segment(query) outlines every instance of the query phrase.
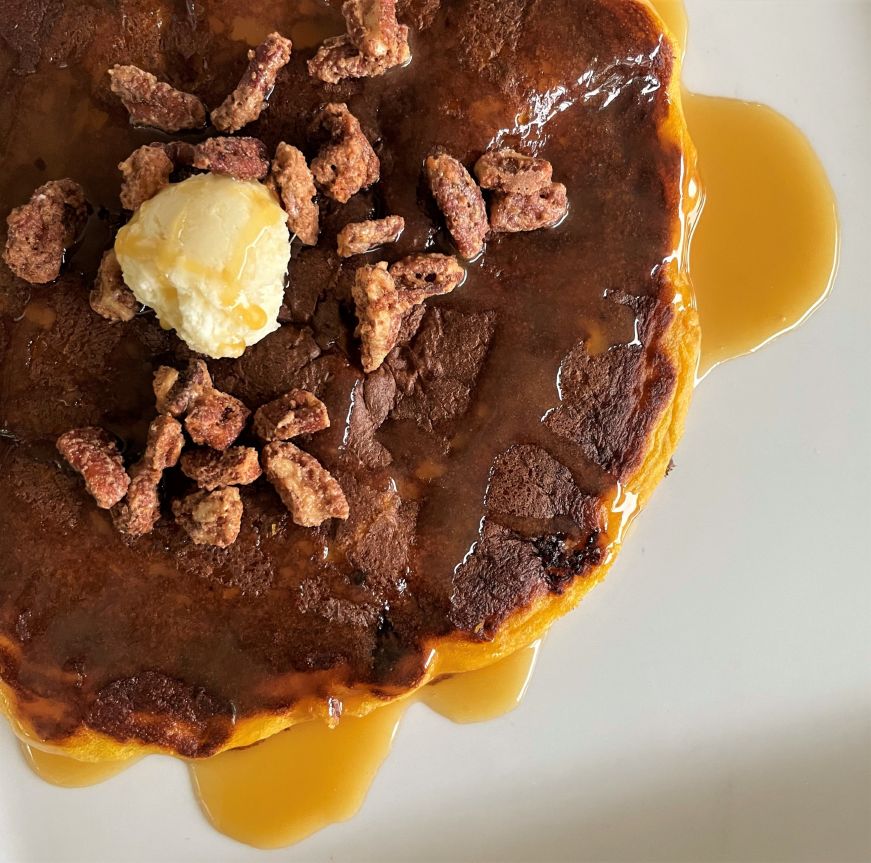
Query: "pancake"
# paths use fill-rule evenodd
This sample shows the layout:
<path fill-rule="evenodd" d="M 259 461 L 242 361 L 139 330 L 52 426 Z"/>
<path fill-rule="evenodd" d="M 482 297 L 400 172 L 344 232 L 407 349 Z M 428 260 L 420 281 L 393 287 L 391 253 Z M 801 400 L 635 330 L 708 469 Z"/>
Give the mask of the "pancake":
<path fill-rule="evenodd" d="M 48 179 L 70 176 L 81 182 L 94 209 L 83 240 L 55 284 L 33 288 L 1 268 L 0 309 L 0 695 L 17 731 L 76 758 L 95 760 L 156 751 L 197 758 L 252 743 L 304 719 L 360 715 L 408 694 L 438 676 L 481 667 L 532 641 L 601 579 L 619 548 L 626 523 L 664 475 L 682 430 L 698 362 L 699 330 L 684 264 L 696 159 L 680 113 L 679 53 L 657 14 L 641 0 L 410 0 L 399 4 L 399 20 L 410 27 L 411 64 L 375 78 L 324 84 L 309 76 L 306 63 L 323 37 L 344 31 L 340 15 L 316 4 L 214 2 L 204 17 L 199 4 L 98 0 L 72 5 L 0 1 L 2 216 Z M 275 28 L 291 37 L 295 47 L 259 120 L 244 129 L 274 149 L 280 139 L 309 150 L 305 127 L 323 101 L 346 102 L 381 159 L 381 182 L 342 205 L 323 199 L 318 246 L 294 248 L 280 328 L 236 359 L 208 362 L 216 386 L 254 408 L 296 387 L 311 390 L 326 404 L 333 424 L 303 444 L 338 479 L 350 505 L 349 520 L 299 528 L 265 479 L 241 489 L 246 512 L 238 540 L 226 550 L 194 545 L 169 515 L 168 497 L 184 487 L 181 476 L 166 479 L 165 514 L 153 533 L 137 538 L 121 536 L 56 453 L 55 439 L 70 428 L 99 424 L 118 438 L 128 465 L 141 455 L 153 407 L 152 374 L 160 364 L 181 366 L 192 356 L 185 344 L 146 313 L 121 326 L 94 316 L 87 300 L 101 254 L 122 222 L 116 164 L 157 134 L 133 127 L 108 88 L 107 68 L 134 63 L 215 106 L 232 89 L 245 65 L 245 47 Z M 493 145 L 510 146 L 547 158 L 568 192 L 569 214 L 556 228 L 491 237 L 460 288 L 423 305 L 404 324 L 403 340 L 376 373 L 363 375 L 350 292 L 355 266 L 336 255 L 336 234 L 347 223 L 397 212 L 406 219 L 400 240 L 361 261 L 394 260 L 420 250 L 454 252 L 420 174 L 425 158 L 438 145 L 469 165 Z"/>

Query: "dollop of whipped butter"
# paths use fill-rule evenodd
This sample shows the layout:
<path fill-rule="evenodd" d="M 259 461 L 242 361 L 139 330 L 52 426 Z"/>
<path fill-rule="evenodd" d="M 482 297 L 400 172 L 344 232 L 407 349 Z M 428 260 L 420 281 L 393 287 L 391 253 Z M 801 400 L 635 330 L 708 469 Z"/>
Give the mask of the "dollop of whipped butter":
<path fill-rule="evenodd" d="M 140 302 L 154 309 L 163 328 L 174 330 L 193 350 L 214 358 L 237 357 L 279 326 L 277 319 L 284 292 L 284 282 L 290 255 L 290 240 L 285 214 L 272 193 L 261 183 L 205 173 L 170 185 L 142 205 L 116 236 L 115 250 L 126 283 Z"/>

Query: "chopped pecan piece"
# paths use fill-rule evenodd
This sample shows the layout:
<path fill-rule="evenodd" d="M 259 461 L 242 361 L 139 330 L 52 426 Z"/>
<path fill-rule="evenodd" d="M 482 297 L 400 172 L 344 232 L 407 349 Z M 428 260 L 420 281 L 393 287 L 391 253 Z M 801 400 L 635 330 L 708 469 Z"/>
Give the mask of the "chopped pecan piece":
<path fill-rule="evenodd" d="M 465 279 L 465 271 L 455 257 L 433 253 L 412 254 L 392 264 L 388 270 L 405 302 L 421 303 L 425 298 L 452 292 Z"/>
<path fill-rule="evenodd" d="M 354 43 L 352 37 L 347 34 L 326 39 L 313 58 L 308 61 L 308 70 L 311 75 L 327 83 L 337 83 L 348 78 L 376 77 L 382 75 L 390 69 L 408 63 L 412 57 L 408 43 L 408 27 L 404 25 L 397 25 L 395 38 L 383 55 L 376 57 L 363 54 Z"/>
<path fill-rule="evenodd" d="M 358 321 L 356 333 L 361 339 L 361 355 L 363 370 L 368 373 L 378 369 L 386 357 L 396 345 L 403 316 L 407 309 L 401 301 L 393 279 L 389 273 L 385 261 L 373 266 L 364 266 L 357 269 L 352 290 Z"/>
<path fill-rule="evenodd" d="M 72 468 L 83 476 L 87 490 L 94 498 L 100 508 L 109 509 L 120 501 L 126 494 L 130 480 L 124 469 L 122 459 L 114 439 L 101 428 L 88 427 L 69 431 L 59 437 L 56 445 L 59 452 Z"/>
<path fill-rule="evenodd" d="M 290 59 L 292 48 L 292 41 L 273 31 L 256 49 L 248 51 L 249 63 L 237 86 L 218 108 L 211 112 L 212 123 L 220 132 L 235 132 L 259 117 L 274 86 L 277 75 Z"/>
<path fill-rule="evenodd" d="M 207 391 L 197 400 L 185 419 L 185 427 L 194 443 L 210 447 L 220 451 L 226 450 L 236 439 L 242 431 L 251 412 L 241 401 L 226 393 L 212 389 Z"/>
<path fill-rule="evenodd" d="M 241 180 L 261 180 L 267 175 L 269 168 L 265 145 L 258 139 L 250 137 L 214 137 L 194 146 L 193 167 L 210 171 L 214 173 L 229 175 Z"/>
<path fill-rule="evenodd" d="M 328 196 L 341 203 L 347 202 L 352 195 L 376 182 L 380 175 L 380 161 L 363 133 L 358 120 L 349 111 L 345 103 L 329 103 L 319 110 L 311 124 L 310 131 L 314 138 L 327 138 L 317 157 L 312 161 L 311 170 L 316 182 Z"/>
<path fill-rule="evenodd" d="M 177 522 L 197 545 L 209 545 L 225 548 L 233 544 L 237 538 L 240 530 L 243 506 L 238 488 L 228 487 L 213 491 L 200 491 L 189 495 L 182 499 L 173 501 L 172 508 Z"/>
<path fill-rule="evenodd" d="M 148 467 L 141 461 L 130 470 L 130 482 L 125 499 L 113 507 L 111 513 L 115 527 L 122 533 L 133 536 L 141 536 L 151 532 L 160 517 L 160 504 L 158 490 L 162 471 Z"/>
<path fill-rule="evenodd" d="M 111 91 L 118 95 L 129 114 L 131 124 L 152 126 L 167 132 L 174 132 L 184 129 L 200 128 L 205 124 L 206 112 L 203 103 L 194 95 L 177 90 L 167 83 L 161 82 L 152 74 L 132 65 L 116 65 L 109 71 Z"/>
<path fill-rule="evenodd" d="M 136 210 L 145 201 L 153 197 L 169 183 L 169 179 L 174 167 L 173 162 L 162 144 L 149 144 L 138 148 L 125 160 L 119 163 L 118 167 L 122 174 L 122 182 L 120 200 L 123 207 L 129 210 Z"/>
<path fill-rule="evenodd" d="M 288 442 L 274 441 L 265 446 L 262 453 L 264 471 L 268 480 L 273 484 L 296 524 L 306 527 L 316 527 L 329 518 L 347 519 L 349 512 L 348 503 L 339 483 L 315 458 Z"/>
<path fill-rule="evenodd" d="M 314 57 L 308 61 L 308 68 L 311 75 L 327 83 L 337 83 L 348 78 L 358 78 L 375 77 L 382 75 L 390 69 L 407 63 L 411 58 L 408 42 L 408 28 L 402 24 L 398 29 L 398 40 L 389 53 L 379 58 L 368 57 L 359 52 L 347 34 L 326 39 Z"/>
<path fill-rule="evenodd" d="M 263 440 L 286 440 L 304 434 L 312 433 L 328 428 L 330 423 L 326 405 L 312 393 L 301 389 L 296 389 L 258 408 L 254 415 L 253 428 L 256 434 Z"/>
<path fill-rule="evenodd" d="M 535 193 L 527 195 L 508 193 L 496 193 L 491 203 L 490 224 L 493 232 L 514 232 L 531 231 L 556 225 L 566 214 L 568 210 L 566 187 L 560 183 L 551 183 L 547 186 Z"/>
<path fill-rule="evenodd" d="M 395 0 L 345 0 L 342 7 L 342 12 L 345 19 L 348 37 L 356 49 L 365 57 L 376 59 L 385 57 L 392 51 L 399 40 L 399 26 L 396 16 L 396 7 Z"/>
<path fill-rule="evenodd" d="M 89 296 L 89 302 L 93 311 L 112 322 L 129 321 L 135 316 L 140 304 L 130 289 L 124 283 L 121 268 L 113 249 L 109 249 L 103 254 L 94 285 Z"/>
<path fill-rule="evenodd" d="M 316 190 L 313 176 L 302 153 L 298 149 L 280 141 L 277 147 L 275 157 L 272 163 L 269 184 L 277 194 L 288 217 L 288 226 L 305 245 L 316 245 L 318 240 L 319 226 L 319 209 L 316 200 Z"/>
<path fill-rule="evenodd" d="M 172 367 L 160 366 L 154 374 L 153 387 L 156 399 L 156 407 L 159 414 L 167 413 L 175 417 L 185 414 L 203 394 L 212 389 L 212 380 L 206 364 L 203 360 L 195 359 L 190 361 L 186 370 L 182 374 Z"/>
<path fill-rule="evenodd" d="M 512 193 L 529 194 L 536 192 L 550 184 L 552 180 L 552 167 L 550 161 L 525 155 L 509 148 L 504 148 L 487 152 L 479 158 L 474 167 L 475 174 L 482 188 Z"/>
<path fill-rule="evenodd" d="M 8 235 L 3 257 L 8 266 L 17 276 L 33 284 L 49 283 L 59 275 L 66 250 L 73 242 L 87 220 L 87 205 L 82 187 L 74 180 L 63 179 L 48 182 L 36 189 L 28 202 L 13 209 L 7 217 Z"/>
<path fill-rule="evenodd" d="M 447 227 L 462 257 L 469 259 L 474 257 L 482 251 L 488 229 L 486 209 L 481 191 L 464 166 L 455 158 L 445 153 L 435 153 L 426 159 L 425 170 L 431 192 L 445 219 Z"/>
<path fill-rule="evenodd" d="M 350 223 L 344 226 L 339 232 L 337 238 L 339 256 L 343 258 L 365 253 L 383 244 L 395 242 L 404 229 L 405 223 L 401 216 L 391 215 L 381 219 Z"/>
<path fill-rule="evenodd" d="M 146 468 L 158 471 L 162 471 L 177 464 L 184 444 L 184 438 L 181 424 L 169 414 L 160 414 L 150 425 L 147 437 L 146 449 L 142 461 Z"/>
<path fill-rule="evenodd" d="M 205 449 L 196 450 L 184 453 L 181 459 L 181 470 L 188 477 L 196 481 L 200 488 L 209 491 L 232 485 L 246 485 L 255 481 L 261 474 L 258 453 L 253 447 L 231 447 L 223 452 Z"/>

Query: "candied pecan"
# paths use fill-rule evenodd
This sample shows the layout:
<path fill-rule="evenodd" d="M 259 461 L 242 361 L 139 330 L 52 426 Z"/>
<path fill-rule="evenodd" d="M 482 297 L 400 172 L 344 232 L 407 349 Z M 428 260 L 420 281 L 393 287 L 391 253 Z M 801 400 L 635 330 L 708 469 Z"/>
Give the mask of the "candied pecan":
<path fill-rule="evenodd" d="M 180 374 L 175 368 L 160 366 L 154 374 L 153 388 L 155 394 L 157 411 L 161 414 L 167 413 L 175 417 L 185 414 L 204 393 L 212 389 L 212 381 L 206 364 L 203 360 L 195 359 L 190 361 L 185 371 Z"/>
<path fill-rule="evenodd" d="M 397 29 L 395 42 L 391 44 L 387 53 L 377 58 L 367 56 L 360 52 L 347 34 L 326 39 L 322 44 L 313 58 L 308 61 L 308 69 L 310 74 L 323 82 L 335 84 L 347 78 L 379 77 L 392 68 L 406 64 L 412 58 L 408 42 L 408 26 L 400 25 Z"/>
<path fill-rule="evenodd" d="M 388 270 L 405 302 L 419 303 L 428 297 L 452 292 L 465 279 L 465 271 L 455 257 L 433 253 L 423 253 L 407 256 L 393 263 Z"/>
<path fill-rule="evenodd" d="M 263 440 L 286 440 L 302 434 L 312 433 L 328 428 L 330 423 L 326 406 L 313 393 L 300 389 L 295 389 L 257 409 L 254 416 L 253 425 L 254 432 Z"/>
<path fill-rule="evenodd" d="M 237 538 L 240 530 L 243 506 L 238 488 L 228 487 L 213 491 L 199 491 L 172 502 L 172 509 L 177 522 L 197 545 L 209 545 L 225 548 L 233 544 Z"/>
<path fill-rule="evenodd" d="M 87 220 L 87 205 L 82 187 L 74 180 L 67 178 L 48 182 L 35 190 L 28 202 L 13 209 L 7 217 L 8 235 L 3 257 L 8 266 L 17 276 L 33 284 L 49 283 L 59 275 L 66 250 L 73 242 Z"/>
<path fill-rule="evenodd" d="M 380 175 L 380 161 L 362 131 L 358 120 L 349 111 L 345 103 L 328 103 L 320 109 L 311 124 L 310 131 L 313 137 L 327 139 L 316 158 L 312 161 L 311 170 L 317 184 L 332 198 L 341 203 L 347 202 L 352 195 L 376 182 Z"/>
<path fill-rule="evenodd" d="M 344 226 L 337 235 L 338 253 L 340 257 L 347 257 L 368 252 L 382 244 L 396 242 L 404 229 L 405 223 L 401 216 L 391 215 L 381 219 L 350 223 Z"/>
<path fill-rule="evenodd" d="M 509 148 L 503 148 L 487 152 L 479 158 L 473 168 L 479 184 L 482 188 L 514 193 L 531 194 L 549 185 L 552 179 L 552 167 L 549 161 L 539 158 L 528 156 Z"/>
<path fill-rule="evenodd" d="M 121 500 L 126 494 L 130 480 L 124 469 L 122 459 L 114 439 L 103 428 L 87 427 L 66 432 L 58 438 L 56 446 L 62 457 L 70 464 L 72 468 L 83 476 L 87 490 L 94 498 L 100 508 L 109 509 Z"/>
<path fill-rule="evenodd" d="M 169 414 L 160 414 L 150 425 L 147 437 L 146 449 L 142 460 L 145 467 L 159 471 L 175 466 L 178 462 L 184 443 L 184 438 L 181 424 Z"/>
<path fill-rule="evenodd" d="M 133 293 L 124 283 L 121 268 L 113 249 L 109 249 L 103 254 L 94 285 L 89 296 L 89 302 L 92 310 L 109 321 L 118 322 L 132 320 L 139 307 L 139 303 Z"/>
<path fill-rule="evenodd" d="M 315 199 L 317 193 L 312 174 L 303 155 L 298 149 L 280 141 L 277 147 L 268 183 L 279 197 L 283 207 L 288 215 L 288 226 L 305 245 L 316 245 L 318 240 L 319 226 L 319 208 Z"/>
<path fill-rule="evenodd" d="M 425 171 L 432 194 L 445 218 L 447 227 L 461 255 L 465 258 L 472 258 L 481 252 L 488 229 L 486 209 L 481 191 L 464 166 L 455 158 L 445 153 L 434 153 L 425 160 Z"/>
<path fill-rule="evenodd" d="M 133 151 L 129 157 L 120 163 L 118 167 L 122 174 L 122 182 L 120 200 L 123 207 L 129 210 L 136 210 L 145 201 L 151 198 L 167 185 L 174 166 L 173 162 L 162 145 L 157 143 L 142 146 Z"/>
<path fill-rule="evenodd" d="M 160 81 L 152 74 L 132 65 L 116 65 L 109 71 L 111 91 L 118 95 L 129 114 L 131 124 L 152 126 L 167 132 L 203 127 L 206 115 L 205 107 L 198 97 L 178 90 L 166 83 Z"/>
<path fill-rule="evenodd" d="M 194 443 L 207 446 L 220 451 L 227 449 L 236 439 L 244 428 L 250 413 L 247 407 L 239 400 L 225 393 L 212 389 L 207 391 L 197 400 L 185 419 L 185 427 Z"/>
<path fill-rule="evenodd" d="M 236 88 L 211 114 L 212 123 L 220 132 L 235 132 L 259 117 L 274 86 L 278 73 L 289 61 L 292 49 L 292 41 L 273 31 L 256 49 L 248 51 L 249 63 Z"/>
<path fill-rule="evenodd" d="M 140 462 L 130 470 L 130 484 L 125 498 L 111 509 L 111 515 L 116 528 L 126 535 L 139 536 L 150 533 L 160 517 L 160 504 L 158 491 L 162 470 L 151 468 Z"/>
<path fill-rule="evenodd" d="M 296 524 L 306 527 L 316 527 L 329 518 L 347 519 L 349 512 L 348 503 L 339 483 L 315 458 L 288 442 L 274 441 L 265 446 L 262 453 L 263 466 L 266 477 L 273 484 Z"/>
<path fill-rule="evenodd" d="M 246 485 L 255 481 L 261 474 L 258 453 L 253 447 L 229 447 L 224 453 L 206 449 L 194 450 L 183 454 L 181 460 L 181 470 L 188 477 L 196 481 L 200 488 L 209 491 L 232 485 Z"/>
<path fill-rule="evenodd" d="M 400 300 L 394 281 L 389 273 L 385 261 L 373 266 L 364 266 L 357 269 L 352 292 L 359 324 L 356 331 L 362 342 L 361 355 L 364 372 L 372 372 L 379 368 L 385 358 L 396 345 L 403 316 L 407 310 Z"/>
<path fill-rule="evenodd" d="M 206 140 L 194 147 L 193 167 L 207 170 L 216 173 L 229 175 L 241 180 L 259 180 L 264 178 L 270 169 L 266 154 L 266 148 L 261 140 L 250 137 L 214 137 Z"/>
<path fill-rule="evenodd" d="M 398 26 L 395 0 L 345 0 L 342 6 L 342 12 L 345 19 L 348 37 L 357 50 L 365 57 L 374 58 L 381 58 L 389 53 L 398 40 Z"/>
<path fill-rule="evenodd" d="M 568 207 L 566 188 L 562 183 L 552 183 L 535 193 L 527 195 L 508 193 L 496 193 L 491 203 L 490 224 L 493 232 L 514 232 L 531 231 L 556 225 L 566 215 Z"/>

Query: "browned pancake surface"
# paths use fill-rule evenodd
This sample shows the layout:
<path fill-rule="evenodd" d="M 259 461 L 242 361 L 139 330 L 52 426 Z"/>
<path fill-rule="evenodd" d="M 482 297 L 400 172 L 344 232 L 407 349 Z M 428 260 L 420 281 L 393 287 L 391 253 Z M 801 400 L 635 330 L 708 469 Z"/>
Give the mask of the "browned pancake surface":
<path fill-rule="evenodd" d="M 675 382 L 676 368 L 657 344 L 670 323 L 672 291 L 659 264 L 671 253 L 680 192 L 680 146 L 662 136 L 673 56 L 647 11 L 625 0 L 407 0 L 399 17 L 412 26 L 413 64 L 376 79 L 330 86 L 309 79 L 304 64 L 323 35 L 342 31 L 341 18 L 311 3 L 35 2 L 1 0 L 0 217 L 47 179 L 68 175 L 81 180 L 95 209 L 85 240 L 56 285 L 31 289 L 2 269 L 0 291 L 0 676 L 16 693 L 17 707 L 44 739 L 59 741 L 83 727 L 193 755 L 209 754 L 226 740 L 237 718 L 286 708 L 303 695 L 328 696 L 337 682 L 396 694 L 420 681 L 432 639 L 452 634 L 488 639 L 511 613 L 586 576 L 603 558 L 603 502 L 638 463 Z M 294 248 L 284 326 L 237 360 L 209 362 L 216 384 L 254 408 L 294 387 L 310 388 L 329 405 L 332 428 L 302 443 L 339 478 L 351 505 L 350 520 L 316 529 L 298 528 L 264 480 L 241 491 L 246 509 L 240 539 L 227 550 L 196 547 L 167 516 L 151 536 L 121 537 L 54 453 L 54 438 L 71 427 L 102 424 L 122 440 L 128 464 L 138 457 L 152 412 L 151 374 L 158 365 L 184 363 L 189 350 L 146 313 L 129 324 L 111 324 L 91 313 L 87 294 L 100 253 L 121 221 L 116 163 L 157 134 L 130 128 L 124 111 L 109 93 L 105 70 L 114 63 L 137 63 L 215 105 L 231 89 L 245 64 L 245 43 L 276 27 L 294 38 L 295 50 L 261 119 L 243 133 L 308 148 L 304 128 L 322 101 L 347 101 L 381 158 L 382 182 L 342 207 L 324 200 L 318 248 Z M 494 238 L 454 294 L 433 300 L 408 324 L 408 339 L 374 376 L 361 374 L 349 285 L 362 258 L 342 262 L 335 253 L 335 233 L 348 222 L 397 212 L 407 220 L 400 242 L 369 258 L 392 260 L 417 250 L 452 251 L 421 181 L 421 165 L 430 148 L 440 144 L 469 165 L 494 142 L 518 146 L 547 158 L 568 190 L 570 215 L 557 229 Z M 185 491 L 182 479 L 168 480 L 166 494 Z"/>

